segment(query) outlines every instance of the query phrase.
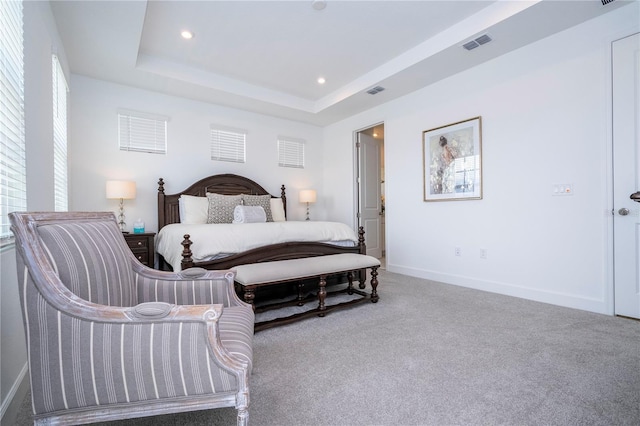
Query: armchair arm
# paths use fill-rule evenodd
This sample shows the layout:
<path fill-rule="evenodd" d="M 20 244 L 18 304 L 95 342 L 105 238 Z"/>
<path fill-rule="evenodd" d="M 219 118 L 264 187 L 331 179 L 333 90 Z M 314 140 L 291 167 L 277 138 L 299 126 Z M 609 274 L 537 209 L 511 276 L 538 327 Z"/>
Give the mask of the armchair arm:
<path fill-rule="evenodd" d="M 177 272 L 171 272 L 154 270 L 136 262 L 133 264 L 134 278 L 139 302 L 163 302 L 183 305 L 202 304 L 221 304 L 226 307 L 237 306 L 249 306 L 237 296 L 234 287 L 235 272 L 228 270 L 206 270 L 202 268 L 192 268 Z"/>
<path fill-rule="evenodd" d="M 33 385 L 44 391 L 35 393 L 33 402 L 36 415 L 89 406 L 133 403 L 199 395 L 237 395 L 242 398 L 248 398 L 248 377 L 250 368 L 247 362 L 231 354 L 221 342 L 219 323 L 224 308 L 220 305 L 203 305 L 181 306 L 162 304 L 153 306 L 147 305 L 126 308 L 104 307 L 93 317 L 83 318 L 58 311 L 53 305 L 45 303 L 27 321 L 29 335 L 39 335 L 39 340 L 30 340 L 29 357 Z"/>

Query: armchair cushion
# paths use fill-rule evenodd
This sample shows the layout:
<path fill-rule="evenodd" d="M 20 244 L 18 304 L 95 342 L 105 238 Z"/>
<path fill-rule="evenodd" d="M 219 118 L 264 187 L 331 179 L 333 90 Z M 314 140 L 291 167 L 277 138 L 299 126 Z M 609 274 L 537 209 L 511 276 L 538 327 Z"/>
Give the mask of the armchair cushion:
<path fill-rule="evenodd" d="M 49 261 L 65 286 L 76 295 L 84 300 L 107 306 L 132 306 L 137 303 L 136 294 L 131 291 L 132 274 L 128 247 L 121 244 L 122 234 L 119 229 L 113 229 L 109 221 L 101 221 L 83 222 L 50 223 L 38 226 L 38 233 Z"/>

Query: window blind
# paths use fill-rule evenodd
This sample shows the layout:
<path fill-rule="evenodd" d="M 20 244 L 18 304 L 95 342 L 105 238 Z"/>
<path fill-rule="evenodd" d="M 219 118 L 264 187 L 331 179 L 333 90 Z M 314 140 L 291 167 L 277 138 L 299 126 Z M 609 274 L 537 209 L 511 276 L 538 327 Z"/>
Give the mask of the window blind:
<path fill-rule="evenodd" d="M 0 200 L 1 206 L 0 239 L 4 241 L 12 236 L 8 217 L 8 213 L 15 211 L 23 211 L 27 209 L 26 196 L 26 175 L 24 117 L 24 71 L 23 48 L 23 7 L 21 1 L 0 1 Z"/>
<path fill-rule="evenodd" d="M 166 154 L 167 148 L 167 128 L 168 118 L 158 115 L 139 112 L 127 111 L 118 111 L 119 143 L 120 150 L 162 154 Z"/>
<path fill-rule="evenodd" d="M 54 170 L 54 205 L 55 211 L 68 211 L 67 150 L 67 100 L 68 86 L 62 68 L 56 55 L 52 55 L 53 119 Z"/>
<path fill-rule="evenodd" d="M 237 129 L 221 128 L 218 126 L 212 126 L 210 135 L 211 139 L 211 159 L 218 161 L 225 161 L 243 163 L 246 161 L 246 131 Z"/>
<path fill-rule="evenodd" d="M 305 144 L 303 140 L 300 140 L 291 138 L 279 137 L 277 142 L 278 148 L 278 166 L 283 167 L 304 168 L 305 162 Z"/>

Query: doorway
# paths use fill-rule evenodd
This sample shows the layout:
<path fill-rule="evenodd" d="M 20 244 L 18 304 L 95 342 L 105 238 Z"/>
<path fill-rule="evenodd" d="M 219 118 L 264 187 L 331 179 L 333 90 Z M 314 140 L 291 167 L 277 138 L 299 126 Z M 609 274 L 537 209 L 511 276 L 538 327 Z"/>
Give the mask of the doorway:
<path fill-rule="evenodd" d="M 613 137 L 613 194 L 614 282 L 614 314 L 640 319 L 640 243 L 640 203 L 640 188 L 640 156 L 637 151 L 640 145 L 640 63 L 640 33 L 612 42 L 612 61 Z"/>
<path fill-rule="evenodd" d="M 385 242 L 385 209 L 384 144 L 384 123 L 380 123 L 355 132 L 357 183 L 356 215 L 358 227 L 363 226 L 365 233 L 365 240 L 367 248 L 367 254 L 380 259 L 386 255 Z"/>

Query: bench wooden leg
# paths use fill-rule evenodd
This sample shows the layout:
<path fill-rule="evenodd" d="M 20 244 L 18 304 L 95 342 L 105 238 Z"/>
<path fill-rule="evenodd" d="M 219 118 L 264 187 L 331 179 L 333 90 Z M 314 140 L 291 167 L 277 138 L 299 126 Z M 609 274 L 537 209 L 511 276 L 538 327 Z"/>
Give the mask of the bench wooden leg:
<path fill-rule="evenodd" d="M 366 268 L 358 271 L 359 281 L 359 288 L 361 289 L 365 289 L 366 285 Z"/>
<path fill-rule="evenodd" d="M 297 286 L 298 290 L 298 294 L 297 298 L 298 302 L 297 305 L 299 306 L 303 306 L 304 304 L 304 293 L 303 295 L 304 284 L 302 280 L 298 282 Z"/>
<path fill-rule="evenodd" d="M 325 312 L 326 308 L 325 304 L 326 294 L 326 275 L 320 275 L 319 287 L 318 296 L 319 303 L 318 308 L 319 311 L 318 316 L 323 317 L 325 316 Z"/>
<path fill-rule="evenodd" d="M 246 288 L 245 286 L 244 297 L 244 301 L 252 306 L 252 308 L 255 312 L 255 306 L 254 302 L 255 296 L 255 286 L 247 286 Z"/>
<path fill-rule="evenodd" d="M 372 303 L 376 303 L 379 299 L 379 297 L 377 293 L 378 280 L 377 279 L 378 272 L 377 271 L 379 267 L 375 266 L 371 268 L 371 285 L 372 289 L 371 294 L 371 299 Z"/>
<path fill-rule="evenodd" d="M 353 271 L 348 271 L 347 274 L 348 283 L 347 294 L 352 295 L 353 293 Z"/>

